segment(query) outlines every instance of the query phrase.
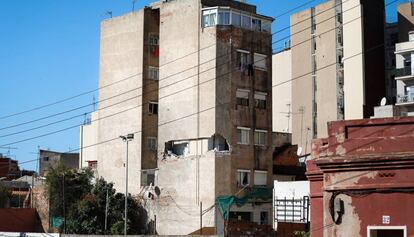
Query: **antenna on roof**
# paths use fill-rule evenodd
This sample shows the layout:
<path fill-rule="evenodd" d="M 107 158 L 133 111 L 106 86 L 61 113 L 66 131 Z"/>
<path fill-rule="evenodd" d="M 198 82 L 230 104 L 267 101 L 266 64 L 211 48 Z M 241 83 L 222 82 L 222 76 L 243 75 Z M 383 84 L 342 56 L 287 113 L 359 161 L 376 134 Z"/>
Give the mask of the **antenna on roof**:
<path fill-rule="evenodd" d="M 108 15 L 111 19 L 112 17 L 112 11 L 106 11 L 105 15 Z"/>

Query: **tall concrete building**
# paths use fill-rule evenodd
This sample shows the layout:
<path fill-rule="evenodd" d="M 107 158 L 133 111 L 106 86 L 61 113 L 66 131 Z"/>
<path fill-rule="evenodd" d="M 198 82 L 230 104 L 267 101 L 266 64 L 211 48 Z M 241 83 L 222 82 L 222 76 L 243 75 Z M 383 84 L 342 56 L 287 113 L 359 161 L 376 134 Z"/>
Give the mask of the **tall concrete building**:
<path fill-rule="evenodd" d="M 414 56 L 414 3 L 411 2 L 398 5 L 398 17 L 399 39 L 399 43 L 395 45 L 396 66 L 397 70 L 395 78 L 397 86 L 397 98 L 396 105 L 399 109 L 401 115 L 410 116 L 414 116 L 414 66 L 413 62 Z"/>
<path fill-rule="evenodd" d="M 383 1 L 356 0 L 331 0 L 314 7 L 295 14 L 291 16 L 291 43 L 292 65 L 292 111 L 293 125 L 292 136 L 293 144 L 299 144 L 303 149 L 303 153 L 310 153 L 310 141 L 314 138 L 327 136 L 327 122 L 336 120 L 365 118 L 373 115 L 373 107 L 378 104 L 385 95 L 385 72 L 377 68 L 384 68 L 384 27 L 385 21 Z"/>
<path fill-rule="evenodd" d="M 258 14 L 255 6 L 238 1 L 228 0 L 177 0 L 158 2 L 138 11 L 103 21 L 101 28 L 100 86 L 98 110 L 92 116 L 91 123 L 81 127 L 81 163 L 97 160 L 98 174 L 114 184 L 118 191 L 124 191 L 126 144 L 116 137 L 134 132 L 135 137 L 129 144 L 129 191 L 143 197 L 150 217 L 156 224 L 158 234 L 188 234 L 200 229 L 200 210 L 201 202 L 204 211 L 202 227 L 216 228 L 217 232 L 222 233 L 229 219 L 255 222 L 259 224 L 270 224 L 272 219 L 271 198 L 273 137 L 272 130 L 272 70 L 271 66 L 272 46 L 271 28 L 272 18 Z M 233 196 L 246 199 L 245 205 L 221 210 L 218 200 L 232 200 Z"/>
<path fill-rule="evenodd" d="M 159 9 L 148 7 L 119 17 L 107 19 L 101 23 L 100 72 L 99 85 L 99 102 L 97 111 L 92 114 L 90 123 L 81 127 L 81 142 L 80 163 L 84 167 L 90 162 L 97 162 L 97 173 L 108 181 L 114 182 L 116 189 L 121 192 L 125 192 L 125 173 L 126 145 L 119 137 L 134 132 L 134 139 L 130 141 L 128 149 L 129 157 L 129 170 L 130 174 L 128 188 L 131 193 L 139 193 L 141 185 L 141 170 L 157 168 L 157 155 L 156 148 L 158 125 L 158 103 L 159 27 Z"/>
<path fill-rule="evenodd" d="M 286 49 L 273 55 L 272 60 L 272 97 L 273 95 L 272 101 L 273 109 L 272 107 L 273 119 L 272 118 L 273 125 L 273 131 L 277 133 L 292 133 L 292 64 L 291 49 Z"/>

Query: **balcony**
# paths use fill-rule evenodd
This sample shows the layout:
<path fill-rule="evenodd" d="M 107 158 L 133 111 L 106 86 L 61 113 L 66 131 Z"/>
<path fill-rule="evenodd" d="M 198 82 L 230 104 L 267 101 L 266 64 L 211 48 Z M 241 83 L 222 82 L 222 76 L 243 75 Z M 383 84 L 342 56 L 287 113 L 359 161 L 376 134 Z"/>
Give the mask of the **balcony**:
<path fill-rule="evenodd" d="M 407 41 L 409 42 L 405 42 L 396 44 L 396 49 L 395 53 L 398 54 L 404 54 L 414 51 L 414 41 Z"/>
<path fill-rule="evenodd" d="M 404 80 L 402 81 L 410 80 L 414 79 L 414 75 L 413 75 L 411 66 L 406 66 L 406 67 L 398 69 L 396 69 L 395 79 L 398 80 Z"/>
<path fill-rule="evenodd" d="M 396 105 L 401 106 L 410 105 L 414 105 L 414 93 L 409 93 L 411 94 L 401 94 L 397 95 L 397 101 Z"/>

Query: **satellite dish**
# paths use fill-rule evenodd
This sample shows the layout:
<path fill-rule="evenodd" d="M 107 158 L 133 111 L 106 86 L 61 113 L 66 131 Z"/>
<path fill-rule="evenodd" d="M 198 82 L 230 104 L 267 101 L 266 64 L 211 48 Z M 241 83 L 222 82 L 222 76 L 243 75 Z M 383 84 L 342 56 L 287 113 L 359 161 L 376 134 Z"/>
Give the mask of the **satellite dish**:
<path fill-rule="evenodd" d="M 161 192 L 160 188 L 157 186 L 155 186 L 154 190 L 156 195 L 159 196 L 160 196 Z"/>
<path fill-rule="evenodd" d="M 385 106 L 387 102 L 387 100 L 384 96 L 381 100 L 380 106 L 381 104 L 381 106 Z"/>
<path fill-rule="evenodd" d="M 300 156 L 302 153 L 302 149 L 303 151 L 302 147 L 298 147 L 297 151 L 297 155 Z"/>

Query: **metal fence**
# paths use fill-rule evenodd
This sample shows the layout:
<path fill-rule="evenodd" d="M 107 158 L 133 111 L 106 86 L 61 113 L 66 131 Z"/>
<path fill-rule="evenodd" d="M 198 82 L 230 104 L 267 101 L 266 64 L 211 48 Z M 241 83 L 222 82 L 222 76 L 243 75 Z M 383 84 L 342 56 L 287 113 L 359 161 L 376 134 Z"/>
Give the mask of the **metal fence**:
<path fill-rule="evenodd" d="M 310 204 L 308 195 L 302 198 L 284 198 L 280 199 L 276 198 L 274 200 L 274 217 L 276 222 L 299 223 L 309 223 L 309 210 Z"/>

